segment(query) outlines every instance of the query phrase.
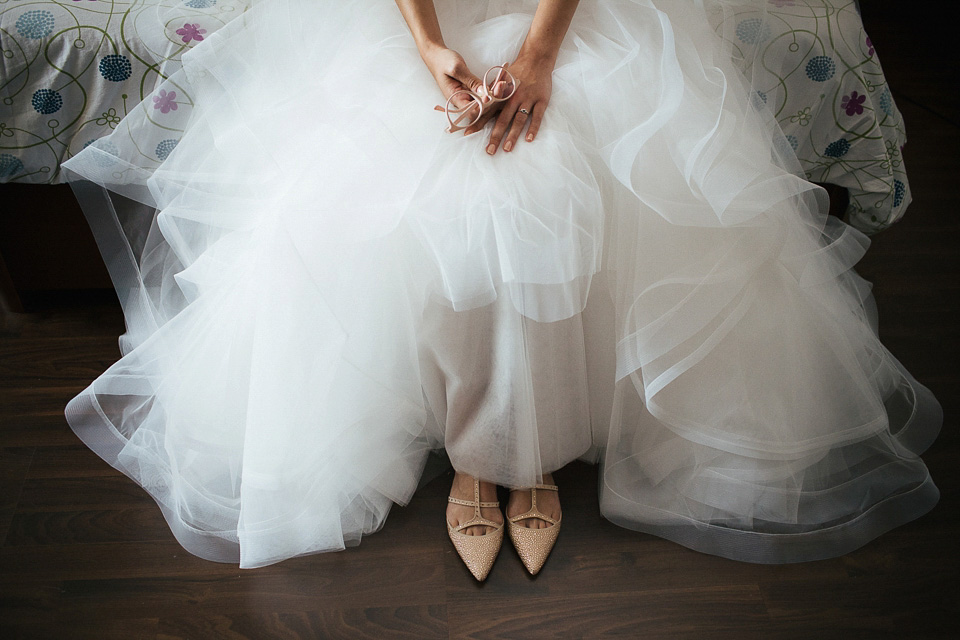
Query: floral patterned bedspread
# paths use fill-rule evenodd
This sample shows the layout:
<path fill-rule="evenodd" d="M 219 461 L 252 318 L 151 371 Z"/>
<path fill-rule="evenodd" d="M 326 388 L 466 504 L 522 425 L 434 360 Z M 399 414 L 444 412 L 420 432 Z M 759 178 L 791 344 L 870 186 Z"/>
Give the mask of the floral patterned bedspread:
<path fill-rule="evenodd" d="M 149 96 L 158 115 L 190 105 L 190 98 L 162 85 L 163 68 L 152 62 L 160 57 L 173 60 L 247 9 L 246 0 L 55 0 L 0 0 L 0 182 L 61 183 L 60 162 L 113 130 L 127 111 Z M 753 78 L 757 98 L 773 110 L 810 180 L 847 187 L 850 197 L 847 220 L 866 233 L 878 232 L 901 217 L 911 199 L 901 151 L 906 140 L 903 122 L 882 71 L 874 44 L 864 31 L 855 0 L 766 0 L 767 20 L 756 17 L 763 0 L 745 0 L 741 9 L 714 15 L 715 26 L 742 57 L 744 71 Z M 156 120 L 157 138 L 140 151 L 144 157 L 160 163 L 174 147 L 181 132 Z"/>
<path fill-rule="evenodd" d="M 797 154 L 809 180 L 846 187 L 850 197 L 846 220 L 864 232 L 875 233 L 901 218 L 911 199 L 902 153 L 906 138 L 903 120 L 885 79 L 874 43 L 865 32 L 856 0 L 766 0 L 768 20 L 758 20 L 755 4 L 718 17 L 717 28 L 744 58 L 744 72 L 753 79 L 757 98 L 773 110 L 789 142 Z"/>
<path fill-rule="evenodd" d="M 0 182 L 43 183 L 64 183 L 59 164 L 92 142 L 110 133 L 128 111 L 156 90 L 163 79 L 157 60 L 179 60 L 180 55 L 248 8 L 245 0 L 37 0 L 0 0 Z M 157 120 L 158 135 L 162 135 L 155 149 L 141 149 L 142 153 L 163 159 L 181 132 L 167 129 Z M 169 97 L 162 106 L 168 110 L 189 99 Z"/>

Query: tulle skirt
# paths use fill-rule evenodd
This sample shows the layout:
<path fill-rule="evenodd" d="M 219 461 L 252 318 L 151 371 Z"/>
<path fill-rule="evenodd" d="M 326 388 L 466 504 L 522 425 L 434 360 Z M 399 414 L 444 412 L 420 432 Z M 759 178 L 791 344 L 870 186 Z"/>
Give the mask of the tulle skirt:
<path fill-rule="evenodd" d="M 120 359 L 67 406 L 67 420 L 86 444 L 153 495 L 181 544 L 201 557 L 255 567 L 299 555 L 340 549 L 381 527 L 392 504 L 411 500 L 431 451 L 445 449 L 456 469 L 507 486 L 521 487 L 577 458 L 601 463 L 600 505 L 607 519 L 706 552 L 752 562 L 791 562 L 841 555 L 934 507 L 939 495 L 919 454 L 934 440 L 943 418 L 938 403 L 879 342 L 870 286 L 851 270 L 869 243 L 860 232 L 826 215 L 826 194 L 802 178 L 794 153 L 711 24 L 710 13 L 733 10 L 725 0 L 602 0 L 581 3 L 559 53 L 551 101 L 536 141 L 488 157 L 485 135 L 446 135 L 444 118 L 431 108 L 443 100 L 393 2 L 263 0 L 163 68 L 157 87 L 116 129 L 65 163 L 122 299 L 127 326 Z M 514 59 L 533 17 L 535 0 L 441 0 L 436 3 L 446 44 L 460 52 L 475 72 Z"/>

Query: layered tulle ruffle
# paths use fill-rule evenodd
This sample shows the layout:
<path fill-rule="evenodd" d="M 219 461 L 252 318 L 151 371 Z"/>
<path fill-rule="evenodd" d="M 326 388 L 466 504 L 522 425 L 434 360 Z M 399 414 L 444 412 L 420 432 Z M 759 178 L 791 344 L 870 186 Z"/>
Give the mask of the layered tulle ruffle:
<path fill-rule="evenodd" d="M 256 566 L 298 555 L 341 548 L 381 526 L 392 503 L 405 504 L 415 491 L 429 450 L 444 447 L 446 426 L 423 345 L 441 345 L 439 314 L 495 309 L 506 320 L 490 347 L 510 356 L 510 414 L 476 452 L 460 440 L 466 472 L 518 487 L 578 456 L 602 462 L 601 509 L 610 520 L 705 551 L 748 561 L 787 562 L 841 554 L 932 508 L 938 495 L 918 454 L 934 439 L 942 419 L 935 399 L 879 344 L 868 285 L 851 270 L 869 243 L 862 234 L 825 216 L 825 193 L 801 178 L 791 148 L 735 66 L 707 16 L 726 2 L 604 1 L 581 3 L 558 57 L 552 100 L 537 141 L 490 158 L 483 136 L 449 136 L 433 106 L 442 100 L 396 7 L 372 3 L 264 0 L 183 56 L 156 91 L 126 117 L 113 135 L 90 146 L 63 166 L 88 181 L 75 183 L 124 305 L 128 330 L 120 343 L 125 356 L 70 403 L 66 417 L 86 443 L 152 493 L 184 547 L 204 557 Z M 445 39 L 476 71 L 514 58 L 531 21 L 536 1 L 437 2 Z M 536 327 L 562 327 L 570 375 L 562 396 L 582 398 L 552 412 L 542 373 L 550 338 Z M 183 134 L 160 159 L 147 159 L 135 143 L 159 122 Z M 155 109 L 171 90 L 191 99 L 178 110 Z M 568 323 L 583 323 L 571 344 Z"/>

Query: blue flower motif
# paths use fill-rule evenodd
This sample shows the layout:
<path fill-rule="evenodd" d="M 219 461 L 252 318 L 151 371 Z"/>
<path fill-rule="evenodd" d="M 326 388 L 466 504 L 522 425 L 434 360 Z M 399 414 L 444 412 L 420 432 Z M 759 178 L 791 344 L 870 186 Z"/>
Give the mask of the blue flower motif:
<path fill-rule="evenodd" d="M 846 139 L 841 138 L 829 144 L 824 151 L 824 155 L 828 157 L 837 158 L 843 157 L 847 153 L 849 152 L 851 145 Z"/>
<path fill-rule="evenodd" d="M 114 155 L 119 155 L 119 151 L 115 144 L 107 140 L 96 138 L 88 141 L 84 144 L 83 148 L 90 146 L 95 144 L 94 148 L 98 149 L 105 152 Z"/>
<path fill-rule="evenodd" d="M 106 80 L 116 82 L 124 81 L 130 77 L 132 73 L 132 67 L 130 62 L 125 56 L 118 54 L 110 54 L 102 58 L 99 63 L 99 69 L 100 73 Z"/>
<path fill-rule="evenodd" d="M 32 10 L 24 13 L 16 20 L 15 27 L 20 36 L 31 39 L 40 39 L 49 35 L 53 30 L 55 21 L 52 13 L 45 10 Z"/>
<path fill-rule="evenodd" d="M 764 92 L 756 91 L 752 97 L 752 103 L 755 108 L 759 110 L 768 103 L 768 97 Z"/>
<path fill-rule="evenodd" d="M 886 115 L 891 116 L 893 115 L 893 102 L 891 93 L 889 87 L 886 87 L 879 97 L 879 104 L 880 108 Z"/>
<path fill-rule="evenodd" d="M 736 28 L 736 34 L 739 40 L 746 44 L 756 44 L 769 38 L 770 34 L 770 29 L 769 25 L 765 24 L 758 18 L 751 18 L 740 21 Z"/>
<path fill-rule="evenodd" d="M 155 154 L 159 160 L 164 161 L 178 144 L 179 140 L 175 139 L 165 139 L 158 144 L 155 150 Z"/>
<path fill-rule="evenodd" d="M 115 157 L 119 155 L 119 149 L 112 142 L 102 139 L 92 139 L 86 142 L 83 148 L 94 145 L 94 148 L 105 152 L 92 155 L 95 163 L 102 168 L 106 168 L 116 164 Z"/>
<path fill-rule="evenodd" d="M 10 154 L 4 153 L 0 155 L 0 177 L 11 177 L 20 172 L 25 168 L 20 159 Z"/>
<path fill-rule="evenodd" d="M 34 109 L 41 114 L 52 114 L 58 111 L 63 106 L 63 100 L 61 96 L 57 91 L 50 89 L 39 89 L 33 94 L 31 102 Z"/>
<path fill-rule="evenodd" d="M 775 149 L 778 154 L 788 156 L 793 154 L 797 148 L 792 145 L 790 138 L 793 136 L 775 135 L 773 141 Z"/>
<path fill-rule="evenodd" d="M 809 60 L 806 66 L 806 74 L 812 80 L 818 82 L 823 82 L 833 77 L 836 71 L 836 64 L 833 59 L 828 56 L 815 56 Z"/>
<path fill-rule="evenodd" d="M 793 150 L 796 151 L 799 145 L 799 141 L 797 137 L 793 135 L 786 135 L 786 139 L 790 145 Z"/>
<path fill-rule="evenodd" d="M 185 0 L 185 5 L 191 8 L 200 9 L 209 8 L 216 5 L 217 0 Z"/>
<path fill-rule="evenodd" d="M 905 186 L 903 182 L 898 179 L 894 179 L 894 207 L 898 207 L 902 204 L 905 197 Z"/>

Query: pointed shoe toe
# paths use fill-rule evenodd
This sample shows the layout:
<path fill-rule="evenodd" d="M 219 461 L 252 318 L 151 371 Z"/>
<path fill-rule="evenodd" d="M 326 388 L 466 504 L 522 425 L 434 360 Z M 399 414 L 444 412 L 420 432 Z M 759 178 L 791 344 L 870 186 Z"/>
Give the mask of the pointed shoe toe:
<path fill-rule="evenodd" d="M 543 566 L 551 552 L 559 535 L 560 521 L 557 521 L 555 525 L 540 529 L 528 528 L 513 522 L 509 522 L 509 536 L 525 567 L 531 575 L 537 575 Z"/>
<path fill-rule="evenodd" d="M 527 512 L 508 518 L 508 526 L 509 536 L 525 567 L 531 575 L 537 575 L 551 552 L 558 538 L 562 516 L 556 520 L 538 510 L 537 503 L 537 490 L 559 491 L 557 485 L 538 484 L 528 489 L 515 489 L 511 491 L 530 491 L 531 507 Z M 531 519 L 541 520 L 551 526 L 543 528 L 529 528 L 518 523 Z"/>
<path fill-rule="evenodd" d="M 488 575 L 496 559 L 501 547 L 503 538 L 503 527 L 479 536 L 468 535 L 457 531 L 450 526 L 449 531 L 450 538 L 459 556 L 474 577 L 479 581 L 484 581 Z"/>

